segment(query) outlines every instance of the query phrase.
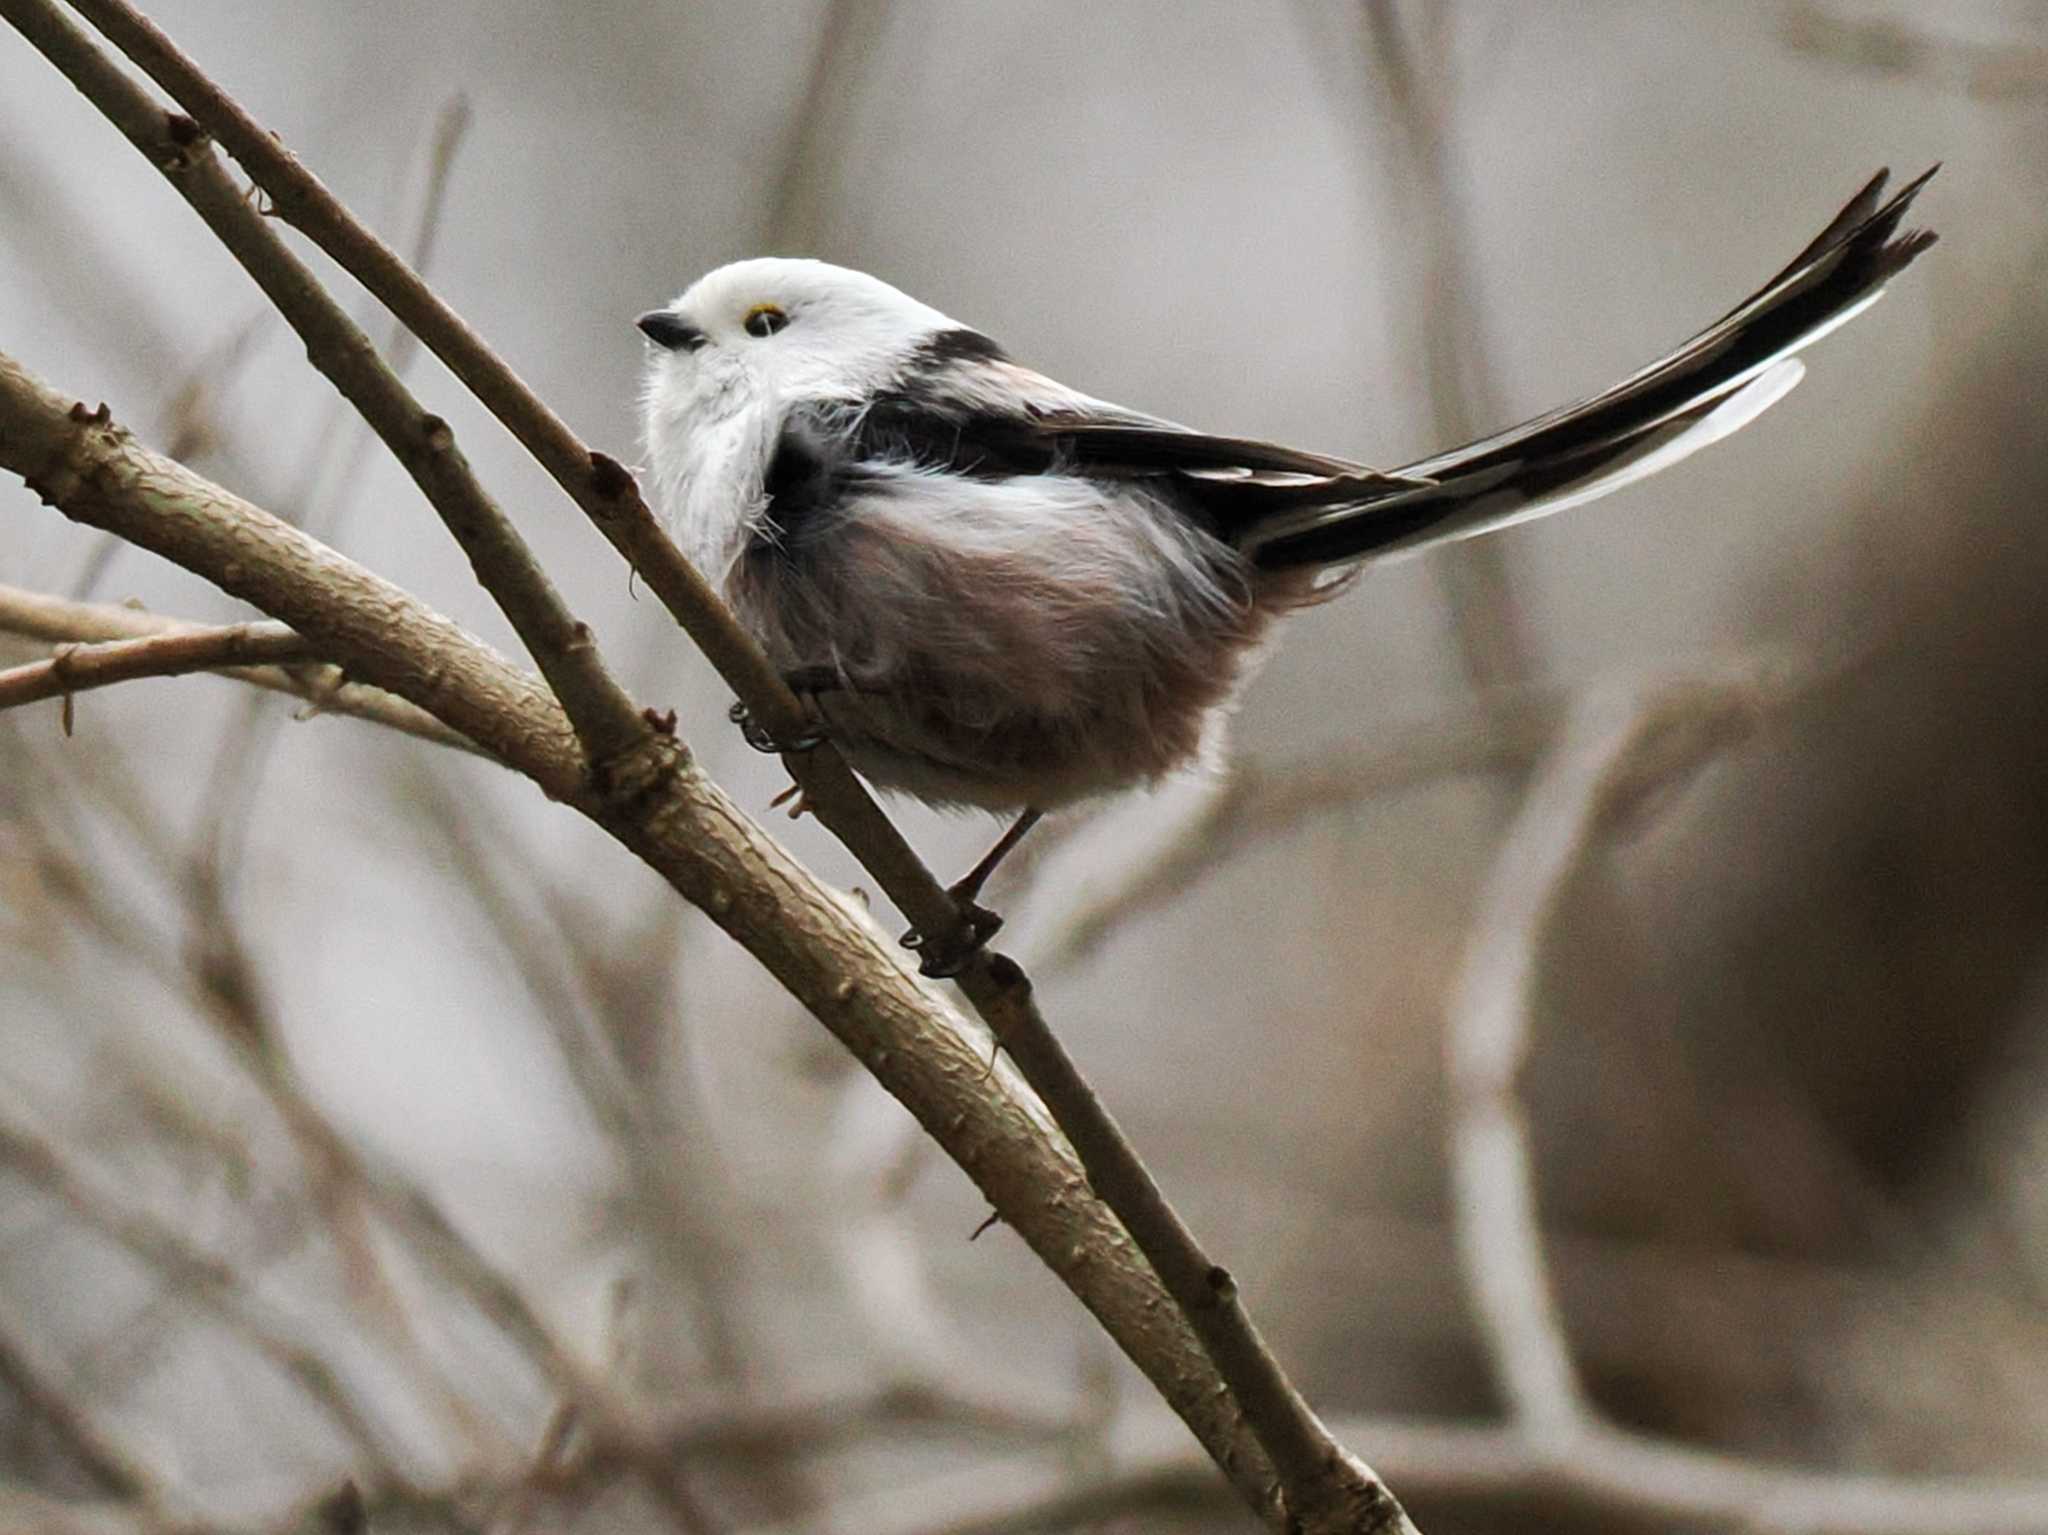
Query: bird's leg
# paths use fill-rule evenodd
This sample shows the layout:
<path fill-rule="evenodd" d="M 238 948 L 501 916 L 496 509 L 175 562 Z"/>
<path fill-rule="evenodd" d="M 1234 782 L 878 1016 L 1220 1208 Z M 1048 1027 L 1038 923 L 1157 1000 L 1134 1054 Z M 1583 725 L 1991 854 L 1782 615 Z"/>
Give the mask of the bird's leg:
<path fill-rule="evenodd" d="M 958 902 L 972 905 L 1000 863 L 1007 857 L 1042 818 L 1044 812 L 1035 808 L 1026 808 L 968 873 L 950 887 L 948 893 Z"/>
<path fill-rule="evenodd" d="M 950 942 L 929 938 L 914 928 L 904 934 L 901 943 L 919 954 L 921 975 L 942 979 L 956 975 L 1002 926 L 1002 917 L 979 904 L 977 897 L 998 866 L 1043 816 L 1042 810 L 1027 807 L 967 874 L 948 888 L 947 893 L 959 911 L 964 931 Z"/>
<path fill-rule="evenodd" d="M 804 710 L 810 728 L 792 741 L 780 741 L 755 720 L 744 702 L 737 701 L 729 708 L 729 719 L 740 728 L 743 738 L 756 750 L 767 754 L 780 755 L 814 750 L 828 738 L 826 723 L 817 700 L 819 694 L 837 689 L 842 685 L 838 674 L 830 667 L 816 666 L 795 669 L 784 674 L 784 679 Z"/>

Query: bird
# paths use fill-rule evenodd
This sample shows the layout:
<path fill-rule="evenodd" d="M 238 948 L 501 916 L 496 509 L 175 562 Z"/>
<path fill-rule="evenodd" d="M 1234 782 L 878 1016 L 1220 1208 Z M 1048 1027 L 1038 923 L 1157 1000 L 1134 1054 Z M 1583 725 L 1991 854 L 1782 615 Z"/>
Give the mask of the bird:
<path fill-rule="evenodd" d="M 1936 235 L 1900 225 L 1937 165 L 1887 198 L 1880 170 L 1796 257 L 1744 302 L 1654 362 L 1598 394 L 1392 471 L 1265 441 L 1211 434 L 1081 393 L 1018 362 L 990 337 L 866 273 L 812 259 L 760 257 L 721 266 L 636 322 L 648 343 L 641 407 L 646 464 L 666 528 L 800 695 L 817 730 L 799 741 L 771 741 L 734 710 L 761 750 L 800 750 L 828 737 L 870 784 L 943 807 L 971 807 L 1016 817 L 994 847 L 951 890 L 965 922 L 948 947 L 911 933 L 926 974 L 954 974 L 1001 922 L 976 900 L 987 878 L 1044 813 L 1218 760 L 1226 719 L 1278 618 L 1341 593 L 1363 567 L 1579 505 L 1662 471 L 1754 420 L 1802 378 L 1801 350 L 1863 311 Z"/>

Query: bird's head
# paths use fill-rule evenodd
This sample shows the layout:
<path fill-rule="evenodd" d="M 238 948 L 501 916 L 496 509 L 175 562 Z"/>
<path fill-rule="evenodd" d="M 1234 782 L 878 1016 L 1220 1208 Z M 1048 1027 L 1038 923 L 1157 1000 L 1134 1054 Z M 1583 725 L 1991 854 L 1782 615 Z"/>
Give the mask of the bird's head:
<path fill-rule="evenodd" d="M 652 343 L 647 387 L 649 407 L 686 416 L 717 412 L 721 402 L 735 409 L 765 397 L 860 399 L 896 375 L 930 335 L 955 326 L 946 316 L 866 273 L 807 259 L 757 258 L 722 266 L 698 280 L 671 304 L 638 317 L 638 326 Z"/>

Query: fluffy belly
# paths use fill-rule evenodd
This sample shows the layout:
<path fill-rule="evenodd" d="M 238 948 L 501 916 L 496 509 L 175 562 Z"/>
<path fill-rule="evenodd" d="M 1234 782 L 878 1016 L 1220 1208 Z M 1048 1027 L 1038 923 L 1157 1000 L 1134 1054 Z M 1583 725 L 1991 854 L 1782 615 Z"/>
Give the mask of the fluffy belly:
<path fill-rule="evenodd" d="M 823 719 L 857 770 L 874 783 L 934 802 L 992 809 L 1048 808 L 1165 774 L 1200 760 L 1215 742 L 1218 710 L 1232 696 L 1273 606 L 1240 556 L 1143 492 L 1053 476 L 963 486 L 958 480 L 911 475 L 854 498 L 825 517 L 748 552 L 731 570 L 726 594 L 777 664 L 814 690 Z"/>

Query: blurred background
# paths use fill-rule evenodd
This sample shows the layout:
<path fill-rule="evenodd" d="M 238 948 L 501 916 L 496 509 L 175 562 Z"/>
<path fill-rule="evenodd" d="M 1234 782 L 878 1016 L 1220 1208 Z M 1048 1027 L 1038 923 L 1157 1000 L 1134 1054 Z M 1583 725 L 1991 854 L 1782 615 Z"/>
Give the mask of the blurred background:
<path fill-rule="evenodd" d="M 1944 237 L 1873 312 L 1812 352 L 1807 383 L 1739 439 L 1586 510 L 1390 567 L 1288 626 L 1236 720 L 1233 778 L 1177 784 L 1067 820 L 996 900 L 1054 1023 L 1319 1408 L 1342 1419 L 1498 1422 L 1502 1407 L 1453 1251 L 1444 1027 L 1487 878 L 1586 690 L 1704 669 L 1770 677 L 1750 727 L 1701 772 L 1586 848 L 1539 935 L 1525 1094 L 1561 1322 L 1595 1402 L 1624 1426 L 1765 1462 L 1903 1475 L 2048 1471 L 2048 449 L 2048 8 L 2034 0 L 1752 0 L 1739 4 L 769 3 L 159 0 L 152 15 L 396 244 L 590 442 L 634 460 L 639 313 L 743 254 L 812 254 L 879 273 L 1088 392 L 1202 426 L 1392 465 L 1604 386 L 1720 314 L 1791 257 L 1878 166 L 1947 165 L 1915 211 Z M 57 1529 L 348 1527 L 347 1478 L 382 1529 L 823 1531 L 1250 1528 L 1218 1478 L 1172 1482 L 1113 1513 L 1055 1506 L 1151 1450 L 1191 1447 L 1067 1294 L 985 1212 L 971 1186 L 753 963 L 594 830 L 490 766 L 210 678 L 85 695 L 67 740 L 51 704 L 0 718 L 0 1523 Z M 352 429 L 286 329 L 179 199 L 11 32 L 0 43 L 0 350 L 516 651 L 412 484 Z M 408 365 L 642 700 L 669 707 L 712 774 L 761 814 L 786 780 L 729 729 L 723 689 L 585 522 L 430 358 Z M 193 578 L 66 522 L 7 484 L 0 581 L 203 620 L 239 611 Z M 1409 1502 L 1431 1535 L 1530 1528 L 1536 1505 L 1449 1466 Z M 994 827 L 902 806 L 901 823 L 937 869 L 964 868 Z M 597 1425 L 560 1409 L 581 1379 L 664 1454 L 606 1459 Z M 1539 1520 L 1558 1531 L 1676 1528 L 1559 1499 Z M 861 876 L 812 822 L 773 826 L 827 880 Z"/>

